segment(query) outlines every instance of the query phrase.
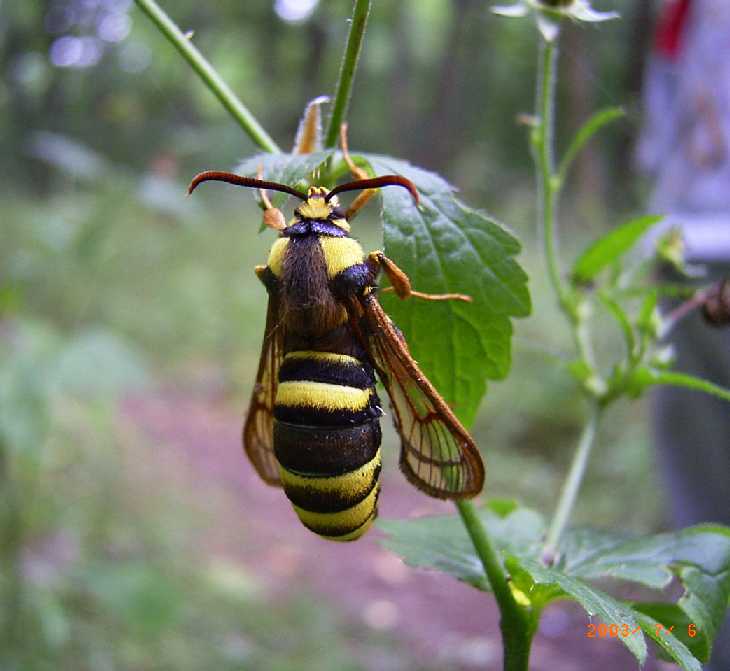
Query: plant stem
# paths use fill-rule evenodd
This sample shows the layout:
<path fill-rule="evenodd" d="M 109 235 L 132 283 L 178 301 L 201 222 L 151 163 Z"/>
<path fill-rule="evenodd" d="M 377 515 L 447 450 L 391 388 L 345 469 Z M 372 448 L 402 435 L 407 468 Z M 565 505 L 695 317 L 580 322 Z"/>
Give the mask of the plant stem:
<path fill-rule="evenodd" d="M 552 561 L 556 555 L 560 539 L 567 525 L 574 506 L 594 442 L 603 407 L 600 403 L 594 401 L 589 418 L 581 434 L 578 445 L 573 457 L 568 475 L 563 485 L 555 514 L 548 531 L 544 548 L 543 557 L 548 561 Z"/>
<path fill-rule="evenodd" d="M 349 103 L 354 75 L 359 58 L 371 5 L 371 0 L 355 0 L 348 38 L 339 73 L 332 110 L 324 142 L 325 148 L 336 147 L 341 125 L 345 118 Z"/>
<path fill-rule="evenodd" d="M 698 308 L 702 306 L 706 301 L 711 292 L 712 287 L 708 287 L 707 289 L 699 291 L 693 296 L 676 307 L 663 318 L 663 326 L 659 335 L 660 340 L 666 338 L 677 325 Z"/>
<path fill-rule="evenodd" d="M 136 4 L 152 21 L 188 62 L 200 77 L 209 89 L 218 99 L 252 140 L 256 144 L 266 152 L 278 153 L 280 149 L 273 140 L 207 60 L 178 27 L 154 0 L 135 0 Z"/>
<path fill-rule="evenodd" d="M 493 591 L 498 602 L 505 610 L 513 610 L 518 608 L 510 590 L 505 571 L 477 514 L 472 503 L 468 501 L 456 501 L 457 509 L 476 551 L 479 556 Z"/>
<path fill-rule="evenodd" d="M 538 184 L 538 229 L 542 240 L 544 256 L 550 282 L 557 298 L 559 306 L 570 322 L 573 340 L 579 357 L 591 371 L 591 377 L 597 381 L 596 388 L 592 395 L 599 393 L 603 385 L 596 370 L 591 341 L 585 321 L 585 316 L 581 314 L 579 303 L 574 293 L 565 287 L 562 277 L 557 248 L 557 209 L 563 182 L 555 167 L 554 146 L 555 114 L 555 93 L 557 78 L 558 36 L 550 41 L 541 39 L 535 107 L 535 116 L 539 121 L 533 135 L 533 154 Z"/>
<path fill-rule="evenodd" d="M 543 251 L 549 279 L 561 309 L 571 322 L 573 340 L 579 357 L 593 370 L 594 362 L 590 340 L 583 318 L 579 313 L 575 300 L 571 300 L 571 295 L 564 285 L 562 278 L 557 248 L 557 208 L 562 187 L 562 180 L 556 169 L 554 152 L 555 108 L 555 92 L 557 77 L 557 64 L 558 50 L 556 37 L 553 41 L 541 40 L 535 106 L 535 117 L 539 120 L 533 135 L 533 155 L 538 185 L 538 230 L 542 241 Z"/>
<path fill-rule="evenodd" d="M 496 599 L 501 615 L 500 625 L 504 652 L 504 671 L 528 671 L 531 640 L 534 630 L 531 613 L 516 602 L 509 584 L 509 579 L 483 525 L 470 501 L 457 501 L 456 504 L 459 514 L 482 564 Z"/>
<path fill-rule="evenodd" d="M 556 208 L 560 187 L 556 179 L 554 159 L 554 100 L 557 75 L 556 69 L 558 49 L 557 51 L 557 38 L 553 41 L 541 40 L 540 60 L 538 74 L 536 105 L 536 116 L 540 119 L 535 144 L 535 160 L 538 178 L 539 203 L 538 210 L 538 224 L 542 238 L 549 279 L 562 308 L 565 306 L 565 291 L 563 287 L 556 247 Z"/>

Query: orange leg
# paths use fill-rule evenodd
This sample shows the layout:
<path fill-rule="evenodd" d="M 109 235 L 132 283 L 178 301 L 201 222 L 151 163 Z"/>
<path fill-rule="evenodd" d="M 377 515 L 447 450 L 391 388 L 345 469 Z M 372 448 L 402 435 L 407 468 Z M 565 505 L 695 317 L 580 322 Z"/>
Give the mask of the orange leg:
<path fill-rule="evenodd" d="M 355 164 L 350 155 L 347 135 L 348 123 L 342 123 L 340 130 L 340 142 L 343 158 L 354 178 L 359 180 L 366 179 L 370 177 L 366 171 Z M 377 189 L 368 189 L 361 192 L 355 199 L 347 210 L 345 216 L 349 222 L 358 212 L 376 193 Z"/>
<path fill-rule="evenodd" d="M 409 279 L 405 272 L 400 269 L 392 260 L 387 257 L 380 250 L 369 253 L 367 263 L 374 275 L 378 274 L 380 270 L 384 271 L 392 285 L 381 290 L 383 292 L 394 292 L 399 298 L 404 299 L 414 297 L 432 301 L 453 300 L 458 300 L 466 302 L 472 302 L 471 296 L 453 293 L 441 294 L 429 294 L 413 290 Z"/>

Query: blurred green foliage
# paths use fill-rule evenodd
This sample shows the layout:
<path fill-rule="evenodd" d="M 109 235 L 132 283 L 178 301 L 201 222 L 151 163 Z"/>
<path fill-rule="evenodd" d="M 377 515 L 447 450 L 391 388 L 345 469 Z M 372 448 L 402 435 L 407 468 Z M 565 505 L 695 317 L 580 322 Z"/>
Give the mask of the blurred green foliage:
<path fill-rule="evenodd" d="M 18 317 L 5 321 L 0 366 L 0 600 L 0 667 L 25 671 L 68 669 L 273 669 L 363 669 L 362 658 L 376 653 L 389 657 L 393 646 L 386 637 L 357 630 L 355 650 L 341 641 L 354 638 L 350 626 L 319 598 L 315 609 L 305 590 L 272 600 L 245 566 L 208 555 L 193 542 L 205 534 L 207 515 L 183 497 L 183 479 L 170 465 L 156 460 L 148 444 L 119 422 L 113 401 L 122 393 L 142 389 L 149 382 L 147 367 L 130 346 L 107 330 L 65 338 L 47 324 Z"/>
<path fill-rule="evenodd" d="M 34 132 L 51 131 L 71 137 L 129 170 L 144 170 L 171 161 L 186 177 L 203 165 L 230 167 L 253 147 L 159 32 L 127 1 L 44 0 L 36 3 L 4 3 L 0 42 L 0 129 L 4 150 L 0 165 L 6 187 L 49 185 L 60 186 L 52 172 L 26 159 Z M 443 174 L 448 180 L 489 199 L 513 189 L 516 175 L 524 176 L 528 162 L 525 134 L 515 121 L 515 111 L 530 109 L 535 42 L 528 22 L 497 22 L 483 0 L 411 0 L 374 5 L 350 116 L 352 145 L 372 152 L 400 156 Z M 320 94 L 332 94 L 352 4 L 346 0 L 315 3 L 314 11 L 302 24 L 283 21 L 272 0 L 228 1 L 205 6 L 191 0 L 179 0 L 168 8 L 183 30 L 193 30 L 193 40 L 278 142 L 287 149 L 304 103 Z M 629 104 L 630 123 L 608 133 L 605 146 L 611 162 L 592 157 L 602 167 L 592 172 L 602 180 L 592 188 L 605 193 L 626 186 L 627 134 L 636 123 L 636 71 L 647 30 L 641 23 L 645 10 L 628 0 L 610 2 L 626 19 L 603 27 L 600 44 L 590 44 L 592 29 L 569 36 L 564 57 L 568 65 L 563 94 L 569 111 L 560 124 L 565 136 L 584 120 L 580 115 L 609 101 Z M 61 42 L 70 37 L 84 42 Z M 50 58 L 68 66 L 54 66 Z"/>
<path fill-rule="evenodd" d="M 333 608 L 301 591 L 272 604 L 243 566 L 218 564 L 191 550 L 201 528 L 214 523 L 216 510 L 191 508 L 173 474 L 149 464 L 151 446 L 118 418 L 119 396 L 173 379 L 192 388 L 206 388 L 211 378 L 240 407 L 253 381 L 263 327 L 265 295 L 251 269 L 265 258 L 271 237 L 257 234 L 260 215 L 250 195 L 223 188 L 186 200 L 183 189 L 189 176 L 203 168 L 228 168 L 255 149 L 157 31 L 126 1 L 43 0 L 35 3 L 5 2 L 0 6 L 0 236 L 0 463 L 3 669 L 367 669 L 360 657 L 391 650 L 392 641 L 358 632 L 359 651 L 342 643 L 351 625 Z M 487 208 L 529 241 L 532 229 L 525 133 L 515 122 L 514 110 L 529 109 L 534 43 L 523 22 L 494 22 L 482 0 L 412 0 L 374 5 L 350 114 L 352 148 L 400 156 L 442 173 L 466 192 L 465 202 Z M 270 0 L 206 3 L 178 0 L 167 7 L 280 144 L 288 148 L 304 103 L 334 86 L 351 2 L 321 2 L 303 24 L 282 21 Z M 521 498 L 542 509 L 549 509 L 580 423 L 579 394 L 560 365 L 568 335 L 550 309 L 518 324 L 513 374 L 507 384 L 493 385 L 474 430 L 487 459 L 489 494 Z M 658 524 L 662 514 L 640 409 L 614 408 L 602 442 L 612 450 L 598 457 L 585 489 L 592 505 L 579 512 L 577 522 L 618 523 L 640 531 Z M 628 102 L 631 123 L 633 47 L 628 37 L 638 24 L 629 20 L 605 28 L 598 48 L 576 38 L 564 55 L 594 102 Z M 606 198 L 621 194 L 620 210 L 630 209 L 624 181 L 627 139 L 617 130 L 606 135 L 607 162 L 593 155 L 598 181 L 581 185 L 589 195 L 582 220 L 569 221 L 576 250 L 610 219 L 603 212 Z M 356 221 L 356 234 L 369 250 L 382 244 L 373 208 Z M 567 131 L 578 126 L 580 101 L 564 90 L 571 113 L 561 123 Z M 537 278 L 542 271 L 529 243 L 520 262 Z M 535 306 L 550 303 L 544 286 L 532 285 Z M 615 2 L 630 18 L 639 13 L 633 2 Z M 409 669 L 409 654 L 399 649 L 399 668 Z"/>

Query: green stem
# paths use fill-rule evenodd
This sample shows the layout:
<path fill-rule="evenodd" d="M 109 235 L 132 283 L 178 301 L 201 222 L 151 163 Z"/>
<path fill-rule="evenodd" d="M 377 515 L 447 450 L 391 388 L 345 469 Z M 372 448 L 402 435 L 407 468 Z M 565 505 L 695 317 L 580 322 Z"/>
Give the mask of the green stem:
<path fill-rule="evenodd" d="M 555 93 L 557 78 L 558 37 L 551 41 L 541 40 L 535 108 L 535 115 L 539 120 L 533 139 L 533 154 L 538 184 L 538 228 L 542 238 L 543 250 L 550 283 L 558 300 L 559 306 L 570 322 L 572 336 L 578 356 L 592 372 L 590 377 L 596 381 L 595 390 L 585 390 L 593 396 L 599 394 L 604 385 L 596 369 L 591 342 L 584 315 L 580 314 L 579 306 L 574 293 L 568 290 L 563 282 L 557 247 L 557 210 L 563 182 L 556 170 L 554 153 L 555 107 Z"/>
<path fill-rule="evenodd" d="M 504 671 L 527 671 L 528 667 L 531 643 L 535 628 L 531 612 L 518 604 L 515 599 L 509 584 L 509 579 L 501 562 L 471 502 L 467 501 L 457 501 L 456 504 L 459 514 L 482 564 L 498 605 L 501 615 L 500 626 L 502 635 L 504 654 Z"/>
<path fill-rule="evenodd" d="M 279 147 L 200 52 L 154 0 L 135 0 L 136 4 L 152 21 L 188 62 L 200 77 L 208 88 L 214 94 L 252 140 L 265 151 L 275 153 L 281 152 Z"/>
<path fill-rule="evenodd" d="M 350 98 L 354 76 L 360 54 L 367 22 L 371 6 L 370 0 L 356 0 L 354 6 L 350 29 L 345 51 L 341 65 L 331 114 L 324 142 L 324 147 L 329 148 L 336 146 L 341 125 L 345 118 Z"/>
<path fill-rule="evenodd" d="M 604 406 L 599 399 L 605 392 L 605 384 L 596 369 L 588 327 L 578 299 L 563 283 L 557 249 L 557 207 L 562 187 L 561 176 L 556 172 L 554 155 L 555 93 L 557 77 L 557 36 L 553 41 L 542 40 L 541 45 L 536 98 L 536 116 L 539 120 L 533 139 L 534 158 L 538 181 L 539 200 L 538 207 L 538 223 L 543 242 L 543 249 L 550 282 L 558 300 L 560 308 L 569 320 L 573 340 L 579 358 L 589 370 L 588 383 L 583 385 L 583 390 L 591 399 L 592 407 L 591 414 L 580 438 L 569 472 L 563 485 L 554 517 L 549 528 L 544 549 L 544 558 L 549 562 L 555 557 L 561 537 L 570 519 L 585 472 L 601 414 Z"/>
<path fill-rule="evenodd" d="M 540 54 L 539 75 L 537 87 L 536 115 L 539 119 L 539 128 L 536 138 L 536 154 L 535 159 L 538 176 L 539 203 L 538 220 L 550 282 L 561 305 L 565 306 L 566 297 L 562 282 L 556 246 L 556 212 L 560 186 L 555 175 L 554 146 L 554 102 L 557 73 L 557 37 L 555 41 L 542 41 Z"/>
<path fill-rule="evenodd" d="M 582 432 L 571 465 L 568 475 L 563 485 L 555 514 L 547 534 L 543 555 L 549 562 L 556 556 L 560 540 L 570 518 L 584 476 L 591 451 L 594 444 L 598 425 L 604 406 L 594 401 L 589 419 Z"/>

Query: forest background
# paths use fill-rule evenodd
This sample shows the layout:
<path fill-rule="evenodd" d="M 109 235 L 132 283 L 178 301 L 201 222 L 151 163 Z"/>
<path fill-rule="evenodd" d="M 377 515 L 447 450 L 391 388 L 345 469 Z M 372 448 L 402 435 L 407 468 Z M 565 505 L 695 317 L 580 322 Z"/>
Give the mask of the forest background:
<path fill-rule="evenodd" d="M 0 353 L 1 435 L 14 445 L 11 476 L 23 484 L 15 502 L 21 514 L 3 521 L 3 561 L 19 570 L 18 584 L 3 583 L 18 602 L 18 624 L 4 632 L 30 668 L 69 668 L 80 659 L 89 668 L 347 668 L 471 668 L 497 656 L 497 645 L 480 626 L 470 628 L 467 597 L 460 613 L 438 620 L 432 595 L 457 589 L 444 578 L 405 578 L 400 564 L 367 538 L 348 566 L 321 568 L 338 562 L 319 541 L 306 540 L 284 500 L 252 478 L 237 445 L 240 415 L 250 393 L 263 329 L 265 299 L 251 268 L 265 259 L 271 236 L 257 234 L 260 216 L 250 195 L 231 189 L 185 199 L 185 187 L 192 174 L 207 168 L 229 169 L 256 149 L 145 17 L 127 0 L 49 0 L 27 3 L 0 2 L 0 227 L 0 339 L 14 346 Z M 483 0 L 374 2 L 349 120 L 353 147 L 398 156 L 443 175 L 460 189 L 465 201 L 506 222 L 527 245 L 520 259 L 530 274 L 535 306 L 551 304 L 534 241 L 533 186 L 525 133 L 514 112 L 531 110 L 536 42 L 529 22 L 496 20 Z M 334 88 L 351 2 L 224 1 L 211 3 L 177 0 L 168 9 L 282 147 L 290 147 L 305 102 Z M 647 190 L 633 170 L 632 155 L 641 117 L 641 78 L 651 33 L 652 2 L 610 2 L 624 17 L 599 28 L 566 26 L 561 61 L 559 137 L 569 137 L 594 108 L 621 103 L 627 116 L 587 147 L 570 181 L 564 239 L 576 250 L 611 223 L 644 211 Z M 487 459 L 489 493 L 551 510 L 582 418 L 578 390 L 556 363 L 570 336 L 554 311 L 544 310 L 517 324 L 513 372 L 506 383 L 492 384 L 473 431 Z M 642 532 L 667 528 L 666 495 L 658 482 L 644 405 L 612 408 L 576 514 L 576 521 Z M 609 667 L 625 654 L 617 643 L 585 641 L 582 616 L 567 607 L 546 618 L 537 642 L 536 664 L 578 664 L 589 655 Z M 393 433 L 386 438 L 391 454 L 385 477 L 384 516 L 443 510 L 406 485 L 395 466 Z M 369 249 L 380 245 L 375 208 L 357 221 L 356 234 Z M 333 576 L 328 587 L 313 574 Z"/>

